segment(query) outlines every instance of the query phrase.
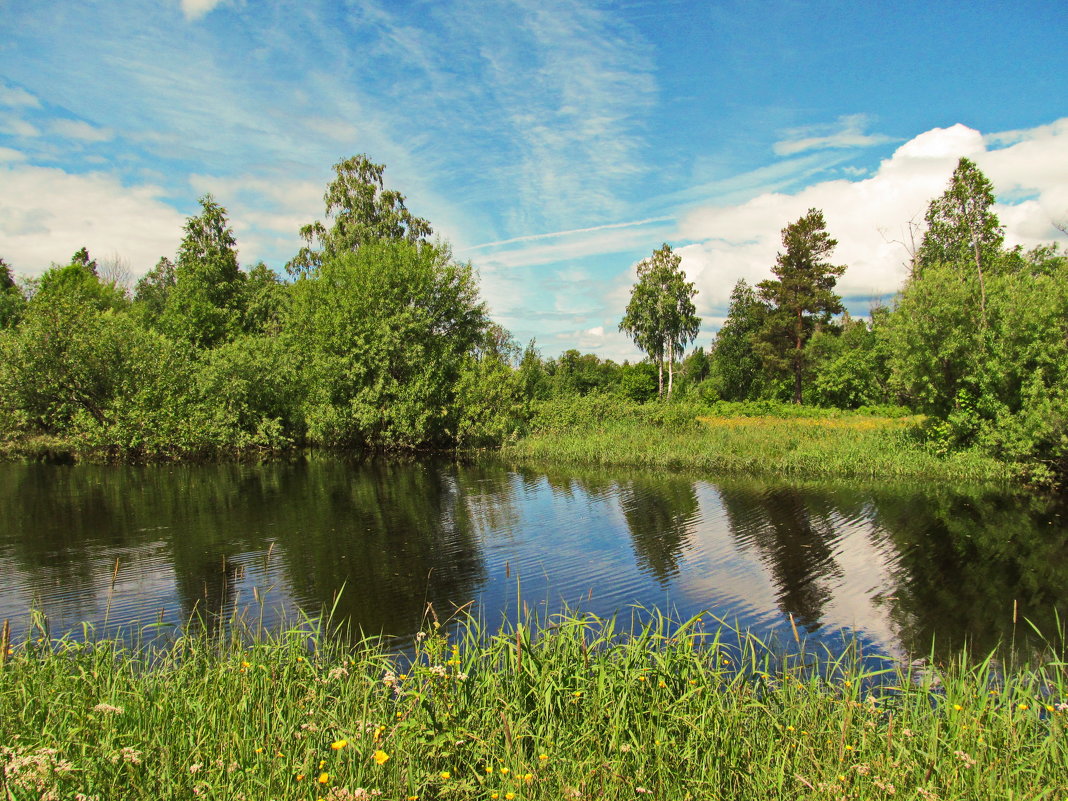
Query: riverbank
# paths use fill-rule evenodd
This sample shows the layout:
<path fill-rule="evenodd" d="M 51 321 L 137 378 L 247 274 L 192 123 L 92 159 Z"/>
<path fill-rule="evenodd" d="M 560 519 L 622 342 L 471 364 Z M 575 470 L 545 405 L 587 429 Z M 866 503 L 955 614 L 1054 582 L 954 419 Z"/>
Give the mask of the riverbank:
<path fill-rule="evenodd" d="M 1055 654 L 1030 665 L 1002 666 L 999 679 L 990 660 L 971 661 L 964 655 L 937 670 L 862 656 L 847 645 L 842 655 L 806 651 L 801 639 L 788 643 L 790 654 L 699 617 L 675 626 L 662 618 L 623 634 L 610 622 L 560 616 L 547 625 L 529 623 L 487 635 L 471 621 L 451 630 L 430 625 L 406 658 L 370 640 L 351 646 L 304 626 L 251 643 L 189 636 L 151 658 L 108 641 L 92 645 L 34 640 L 12 648 L 0 670 L 0 714 L 6 737 L 0 753 L 8 798 L 290 799 L 682 799 L 857 798 L 976 799 L 1058 797 L 1067 789 L 1068 678 Z"/>
<path fill-rule="evenodd" d="M 708 473 L 807 478 L 847 478 L 1020 483 L 1023 478 L 1020 466 L 1002 462 L 974 450 L 951 450 L 933 445 L 923 430 L 924 418 L 893 409 L 852 411 L 763 403 L 721 403 L 709 405 L 678 403 L 637 404 L 608 396 L 590 396 L 543 402 L 535 407 L 525 433 L 512 436 L 498 448 L 506 459 L 588 465 L 693 470 Z M 229 447 L 186 449 L 178 447 L 143 453 L 93 446 L 72 438 L 37 435 L 0 439 L 0 458 L 9 460 L 114 462 L 169 461 L 256 461 L 302 455 L 308 448 Z M 401 450 L 390 453 L 406 457 L 433 455 L 441 452 Z M 485 451 L 449 451 L 462 456 Z M 326 450 L 352 456 L 351 450 Z"/>
<path fill-rule="evenodd" d="M 808 408 L 789 409 L 778 406 L 769 413 L 758 404 L 721 404 L 710 409 L 682 404 L 611 406 L 598 403 L 594 398 L 567 404 L 546 404 L 534 418 L 530 434 L 504 446 L 505 455 L 515 458 L 610 466 L 699 470 L 713 473 L 820 477 L 1009 482 L 1020 475 L 1017 468 L 974 451 L 941 452 L 923 440 L 922 417 Z"/>

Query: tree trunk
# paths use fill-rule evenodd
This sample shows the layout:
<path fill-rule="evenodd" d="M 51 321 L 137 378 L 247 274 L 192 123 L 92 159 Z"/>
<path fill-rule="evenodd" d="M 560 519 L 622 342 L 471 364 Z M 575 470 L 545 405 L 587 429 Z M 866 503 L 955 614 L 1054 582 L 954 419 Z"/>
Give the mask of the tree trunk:
<path fill-rule="evenodd" d="M 668 348 L 668 387 L 667 394 L 670 399 L 673 387 L 673 373 L 674 351 L 673 342 L 669 341 Z"/>
<path fill-rule="evenodd" d="M 663 371 L 663 359 L 658 357 L 658 397 L 662 397 L 664 392 Z"/>
<path fill-rule="evenodd" d="M 794 368 L 795 377 L 794 396 L 794 403 L 798 405 L 802 404 L 802 324 L 802 310 L 798 308 L 795 335 L 795 345 Z"/>

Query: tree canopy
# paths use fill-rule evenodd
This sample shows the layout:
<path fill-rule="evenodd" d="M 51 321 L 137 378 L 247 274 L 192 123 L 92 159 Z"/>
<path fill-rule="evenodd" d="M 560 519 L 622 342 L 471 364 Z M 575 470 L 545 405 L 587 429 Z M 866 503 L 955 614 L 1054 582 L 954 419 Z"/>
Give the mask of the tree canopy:
<path fill-rule="evenodd" d="M 640 262 L 637 268 L 637 276 L 625 314 L 619 325 L 619 330 L 626 332 L 640 349 L 658 365 L 659 394 L 664 395 L 663 368 L 666 361 L 668 368 L 668 396 L 672 390 L 675 359 L 682 357 L 686 348 L 697 336 L 701 324 L 693 301 L 696 291 L 694 284 L 687 281 L 681 267 L 681 257 L 666 243 L 650 257 Z"/>
<path fill-rule="evenodd" d="M 429 221 L 411 214 L 405 204 L 405 196 L 398 191 L 385 188 L 383 178 L 385 165 L 373 163 L 364 153 L 340 161 L 334 165 L 335 176 L 324 195 L 328 226 L 318 220 L 301 228 L 300 235 L 305 244 L 285 268 L 291 275 L 306 274 L 319 268 L 323 261 L 348 252 L 355 252 L 362 244 L 383 240 L 422 243 L 433 233 Z"/>
<path fill-rule="evenodd" d="M 801 404 L 805 355 L 804 348 L 818 324 L 843 310 L 840 297 L 833 292 L 836 281 L 845 271 L 845 266 L 836 266 L 827 261 L 837 244 L 827 231 L 823 212 L 812 207 L 804 216 L 782 229 L 783 252 L 779 253 L 772 271 L 778 277 L 758 283 L 757 295 L 771 307 L 757 341 L 757 349 L 766 367 L 774 371 L 792 372 L 794 380 L 793 402 Z"/>

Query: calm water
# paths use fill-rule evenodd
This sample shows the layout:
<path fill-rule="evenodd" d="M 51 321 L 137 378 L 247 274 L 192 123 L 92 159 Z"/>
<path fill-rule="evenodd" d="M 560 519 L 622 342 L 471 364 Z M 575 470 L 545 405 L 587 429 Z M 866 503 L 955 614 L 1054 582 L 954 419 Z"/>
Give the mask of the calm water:
<path fill-rule="evenodd" d="M 226 618 L 238 610 L 271 626 L 336 604 L 336 615 L 369 632 L 411 637 L 430 602 L 441 616 L 472 601 L 490 624 L 515 611 L 517 591 L 528 606 L 552 613 L 566 606 L 605 615 L 641 604 L 687 615 L 704 610 L 758 631 L 788 631 L 790 614 L 810 637 L 839 641 L 844 631 L 892 652 L 929 649 L 932 640 L 947 648 L 966 640 L 985 648 L 1024 634 L 1024 617 L 1051 631 L 1056 607 L 1068 608 L 1068 517 L 1063 503 L 984 489 L 702 479 L 689 475 L 563 468 L 548 472 L 487 464 L 310 461 L 298 464 L 117 467 L 0 464 L 0 617 L 25 632 L 31 606 L 43 611 L 54 634 L 92 623 L 99 633 L 120 626 L 184 623 L 194 611 Z"/>

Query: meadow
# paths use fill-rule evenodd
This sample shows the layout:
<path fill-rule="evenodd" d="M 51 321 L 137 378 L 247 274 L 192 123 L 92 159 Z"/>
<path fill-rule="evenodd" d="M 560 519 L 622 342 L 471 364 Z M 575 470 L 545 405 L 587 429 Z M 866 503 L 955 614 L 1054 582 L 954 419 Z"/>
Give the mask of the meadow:
<path fill-rule="evenodd" d="M 620 404 L 593 397 L 545 403 L 535 414 L 529 435 L 505 444 L 503 453 L 517 458 L 581 464 L 699 470 L 730 474 L 892 479 L 928 479 L 958 481 L 1009 481 L 1016 474 L 1012 466 L 972 450 L 949 450 L 931 438 L 923 416 L 906 416 L 889 409 L 848 411 L 765 403 L 720 403 L 709 406 L 683 403 L 650 405 Z"/>
<path fill-rule="evenodd" d="M 1065 735 L 1068 713 L 1068 674 L 1054 649 L 1019 663 L 961 655 L 949 665 L 865 655 L 854 641 L 834 650 L 810 647 L 798 633 L 778 644 L 704 616 L 676 622 L 650 611 L 623 622 L 571 614 L 504 625 L 491 632 L 473 618 L 440 626 L 433 617 L 412 644 L 399 650 L 375 639 L 348 640 L 311 621 L 274 634 L 186 635 L 155 651 L 109 641 L 50 640 L 42 634 L 7 649 L 0 672 L 0 796 L 9 799 L 406 799 L 770 799 L 1012 799 L 1063 798 L 1068 786 Z"/>

